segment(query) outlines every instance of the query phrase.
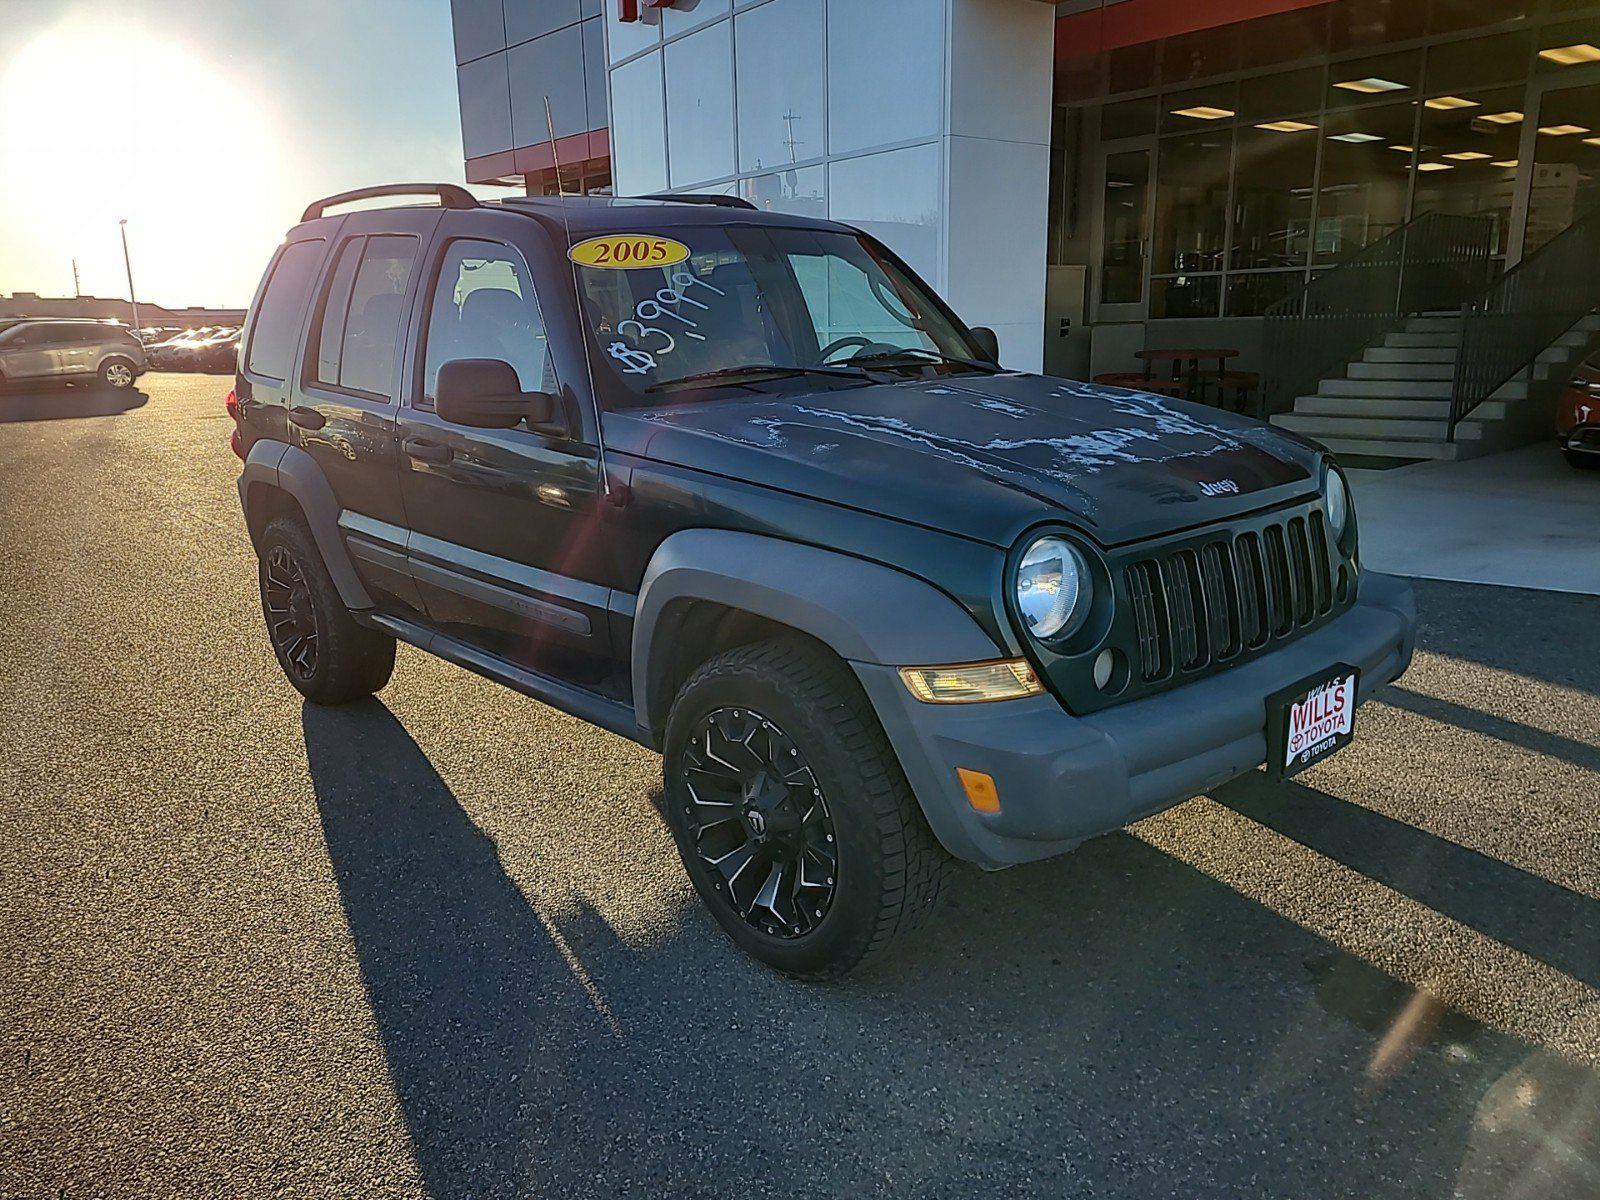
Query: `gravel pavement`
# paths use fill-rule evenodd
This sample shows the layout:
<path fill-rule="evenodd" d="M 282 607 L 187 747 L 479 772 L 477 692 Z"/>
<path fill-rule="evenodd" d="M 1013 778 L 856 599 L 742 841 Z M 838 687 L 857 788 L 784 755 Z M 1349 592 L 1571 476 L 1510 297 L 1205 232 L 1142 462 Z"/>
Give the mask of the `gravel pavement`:
<path fill-rule="evenodd" d="M 921 945 L 876 972 L 824 987 L 793 983 L 740 956 L 695 903 L 659 813 L 659 760 L 638 747 L 403 646 L 394 680 L 376 699 L 333 711 L 304 706 L 277 670 L 261 626 L 218 377 L 151 376 L 128 398 L 77 389 L 0 399 L 0 1197 L 989 1197 L 1574 1197 L 1600 1196 L 1600 599 L 1423 582 L 1421 649 L 1411 673 L 1361 712 L 1354 745 L 1289 785 L 1251 777 L 1052 861 L 993 875 L 963 871 L 944 917 Z"/>

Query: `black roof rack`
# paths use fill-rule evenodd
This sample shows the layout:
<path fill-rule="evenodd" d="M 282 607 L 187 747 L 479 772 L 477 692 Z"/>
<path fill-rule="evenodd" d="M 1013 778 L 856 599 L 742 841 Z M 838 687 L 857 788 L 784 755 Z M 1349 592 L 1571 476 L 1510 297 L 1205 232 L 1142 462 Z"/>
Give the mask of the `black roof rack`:
<path fill-rule="evenodd" d="M 301 221 L 310 221 L 321 217 L 329 207 L 354 201 L 388 196 L 423 195 L 436 196 L 443 207 L 455 209 L 479 208 L 479 202 L 464 188 L 458 185 L 443 183 L 411 183 L 372 186 L 332 195 L 313 202 L 304 211 Z"/>
<path fill-rule="evenodd" d="M 646 194 L 638 198 L 658 201 L 697 204 L 754 210 L 756 206 L 751 202 L 740 197 L 721 194 L 669 193 Z"/>

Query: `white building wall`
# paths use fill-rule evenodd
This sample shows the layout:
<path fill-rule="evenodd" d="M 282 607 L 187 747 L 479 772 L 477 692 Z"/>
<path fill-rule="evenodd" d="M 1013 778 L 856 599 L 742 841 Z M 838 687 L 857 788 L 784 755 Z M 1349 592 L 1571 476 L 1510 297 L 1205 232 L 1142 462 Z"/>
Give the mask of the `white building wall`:
<path fill-rule="evenodd" d="M 1006 366 L 1033 371 L 1042 365 L 1054 6 L 1034 0 L 681 0 L 674 9 L 642 11 L 641 22 L 621 23 L 612 9 L 606 17 L 615 190 L 620 196 L 672 189 L 740 194 L 761 207 L 847 221 L 881 238 L 942 292 L 967 322 L 996 328 Z"/>

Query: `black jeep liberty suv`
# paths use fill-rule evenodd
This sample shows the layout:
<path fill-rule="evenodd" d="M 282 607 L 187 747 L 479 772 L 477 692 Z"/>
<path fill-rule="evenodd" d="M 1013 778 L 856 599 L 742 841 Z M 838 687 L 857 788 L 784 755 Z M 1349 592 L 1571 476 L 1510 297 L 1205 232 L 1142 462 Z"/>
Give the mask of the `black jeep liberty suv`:
<path fill-rule="evenodd" d="M 728 935 L 762 962 L 804 977 L 840 975 L 927 921 L 951 856 L 992 868 L 1048 857 L 1257 768 L 1292 774 L 1348 742 L 1356 703 L 1406 669 L 1414 646 L 1415 606 L 1405 583 L 1359 569 L 1355 513 L 1341 472 L 1316 445 L 1238 415 L 1150 395 L 1001 369 L 992 332 L 967 326 L 884 245 L 846 225 L 758 211 L 731 197 L 512 199 L 483 204 L 453 185 L 392 185 L 315 202 L 275 254 L 250 311 L 229 406 L 268 634 L 289 681 L 316 704 L 340 704 L 385 686 L 399 638 L 662 753 L 667 817 L 692 883 Z M 347 200 L 423 193 L 440 203 L 327 214 Z"/>

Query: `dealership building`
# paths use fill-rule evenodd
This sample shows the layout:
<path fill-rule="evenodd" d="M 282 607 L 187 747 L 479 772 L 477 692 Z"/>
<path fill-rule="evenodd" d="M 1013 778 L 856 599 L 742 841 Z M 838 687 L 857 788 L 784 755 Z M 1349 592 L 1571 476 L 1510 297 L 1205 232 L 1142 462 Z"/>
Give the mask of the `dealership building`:
<path fill-rule="evenodd" d="M 1447 378 L 1450 319 L 1547 245 L 1546 263 L 1500 289 L 1570 294 L 1558 265 L 1600 245 L 1583 227 L 1600 189 L 1600 4 L 1567 0 L 672 0 L 452 0 L 467 179 L 521 185 L 532 191 L 692 192 L 737 195 L 759 207 L 848 221 L 880 237 L 936 286 L 965 320 L 997 330 L 1006 366 L 1079 376 L 1143 369 L 1135 352 L 1183 347 L 1227 347 L 1243 388 L 1284 353 L 1315 368 L 1306 379 L 1264 376 L 1255 402 L 1336 443 L 1340 431 L 1301 414 L 1324 369 L 1358 385 L 1351 398 L 1449 401 L 1448 438 L 1387 426 L 1429 445 L 1494 438 L 1507 406 L 1467 410 Z M 1393 387 L 1364 353 L 1392 332 L 1438 354 L 1404 357 Z M 1543 327 L 1494 334 L 1500 359 L 1509 363 Z M 1354 310 L 1359 328 L 1312 323 L 1306 314 Z M 1375 323 L 1373 291 L 1385 292 L 1392 329 Z M 1345 356 L 1373 372 L 1344 371 Z"/>

